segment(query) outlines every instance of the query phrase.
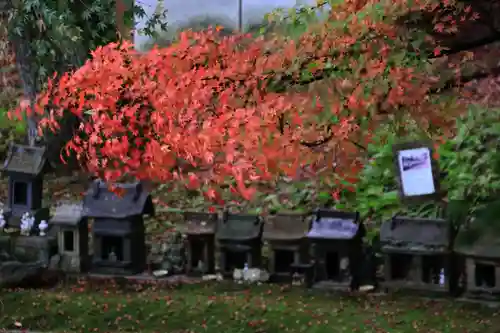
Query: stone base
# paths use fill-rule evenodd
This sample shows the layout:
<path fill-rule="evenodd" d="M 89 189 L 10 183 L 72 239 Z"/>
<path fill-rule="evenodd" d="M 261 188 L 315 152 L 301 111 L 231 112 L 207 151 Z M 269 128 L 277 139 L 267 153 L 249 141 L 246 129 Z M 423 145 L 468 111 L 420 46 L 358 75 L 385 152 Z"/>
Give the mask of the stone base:
<path fill-rule="evenodd" d="M 93 259 L 90 271 L 91 274 L 98 274 L 118 276 L 128 276 L 140 274 L 145 271 L 145 267 L 141 268 L 137 263 L 127 262 L 114 262 L 103 260 L 97 260 Z"/>
<path fill-rule="evenodd" d="M 59 266 L 60 269 L 65 272 L 76 273 L 82 273 L 87 272 L 89 268 L 88 259 L 86 260 L 82 258 L 81 258 L 77 255 L 73 256 L 65 254 L 64 254 L 62 255 L 61 256 L 61 260 Z"/>
<path fill-rule="evenodd" d="M 496 309 L 500 308 L 500 302 L 499 300 L 493 301 L 495 300 L 489 300 L 477 298 L 459 297 L 461 298 L 457 298 L 457 302 L 458 301 L 466 303 L 478 304 L 492 308 Z"/>
<path fill-rule="evenodd" d="M 491 292 L 481 291 L 467 290 L 462 294 L 462 298 L 472 300 L 490 302 L 500 302 L 500 292 L 496 290 Z"/>
<path fill-rule="evenodd" d="M 274 283 L 292 283 L 292 272 L 288 273 L 284 273 L 282 272 L 276 273 L 277 272 L 270 274 L 270 278 L 269 282 Z"/>
<path fill-rule="evenodd" d="M 10 254 L 12 250 L 12 246 L 11 237 L 8 235 L 4 234 L 0 234 L 0 254 L 4 251 L 9 254 Z"/>
<path fill-rule="evenodd" d="M 380 284 L 382 288 L 388 292 L 394 293 L 401 292 L 410 293 L 416 295 L 437 295 L 444 296 L 451 295 L 451 291 L 449 285 L 439 285 L 419 283 L 410 281 L 406 282 L 400 281 L 385 281 Z"/>
<path fill-rule="evenodd" d="M 315 289 L 327 291 L 336 291 L 347 292 L 351 291 L 350 284 L 350 282 L 344 282 L 324 281 L 319 281 L 321 282 L 317 282 L 313 285 L 313 289 Z"/>
<path fill-rule="evenodd" d="M 29 236 L 17 236 L 12 238 L 13 254 L 17 259 L 23 262 L 32 262 L 41 261 L 43 264 L 48 266 L 50 262 L 50 258 L 57 253 L 57 242 L 55 237 Z"/>
<path fill-rule="evenodd" d="M 161 287 L 168 288 L 185 284 L 193 284 L 206 283 L 200 278 L 194 278 L 183 275 L 175 275 L 157 278 L 146 272 L 133 275 L 123 275 L 99 274 L 92 273 L 84 274 L 68 274 L 66 281 L 68 283 L 73 283 L 83 278 L 89 282 L 91 286 L 102 286 L 102 285 L 110 282 L 118 287 L 123 289 L 132 288 L 132 290 L 136 290 L 138 284 L 145 288 L 149 286 L 156 288 Z"/>

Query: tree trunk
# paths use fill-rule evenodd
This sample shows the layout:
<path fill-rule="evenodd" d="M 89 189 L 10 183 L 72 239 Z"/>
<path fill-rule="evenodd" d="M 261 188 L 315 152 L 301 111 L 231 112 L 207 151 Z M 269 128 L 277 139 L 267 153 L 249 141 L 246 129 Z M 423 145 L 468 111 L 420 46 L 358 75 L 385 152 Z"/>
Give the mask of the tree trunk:
<path fill-rule="evenodd" d="M 27 35 L 17 36 L 15 38 L 9 38 L 15 54 L 16 63 L 23 90 L 24 98 L 27 99 L 31 102 L 31 106 L 34 106 L 36 95 L 38 90 L 36 76 L 36 69 L 30 60 L 32 56 L 30 50 L 31 36 Z M 27 136 L 27 142 L 34 143 L 37 131 L 37 120 L 34 114 L 28 117 Z M 13 0 L 0 0 L 0 10 L 4 13 L 8 13 L 14 9 Z"/>
<path fill-rule="evenodd" d="M 11 41 L 13 46 L 16 57 L 16 62 L 23 89 L 24 98 L 29 100 L 33 110 L 34 108 L 34 104 L 36 100 L 36 96 L 39 90 L 36 77 L 36 68 L 31 61 L 32 56 L 30 48 L 30 36 L 22 36 Z M 35 114 L 31 113 L 27 118 L 27 140 L 30 145 L 34 144 L 37 137 L 37 130 L 38 120 Z"/>

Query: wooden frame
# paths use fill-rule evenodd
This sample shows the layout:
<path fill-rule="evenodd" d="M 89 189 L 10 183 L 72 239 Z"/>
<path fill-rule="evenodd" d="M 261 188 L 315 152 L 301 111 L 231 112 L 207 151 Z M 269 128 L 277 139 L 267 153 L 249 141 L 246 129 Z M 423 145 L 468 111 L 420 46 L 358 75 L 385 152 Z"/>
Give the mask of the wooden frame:
<path fill-rule="evenodd" d="M 382 283 L 383 288 L 387 290 L 400 290 L 422 292 L 449 294 L 452 290 L 452 284 L 451 267 L 452 259 L 450 253 L 443 253 L 435 254 L 412 252 L 405 252 L 385 251 L 383 252 L 384 268 L 384 275 L 385 279 Z M 444 284 L 437 284 L 429 282 L 424 282 L 423 276 L 424 262 L 425 257 L 437 257 L 442 259 L 445 276 Z M 392 276 L 392 270 L 393 264 L 392 260 L 393 256 L 399 254 L 408 255 L 412 257 L 412 261 L 409 274 L 406 279 L 394 279 Z"/>
<path fill-rule="evenodd" d="M 470 256 L 466 256 L 464 266 L 465 264 L 465 273 L 466 279 L 464 287 L 464 296 L 472 298 L 483 299 L 497 301 L 500 294 L 500 263 L 498 260 L 479 257 Z M 495 285 L 492 287 L 478 286 L 476 282 L 476 270 L 478 265 L 488 265 L 493 267 L 494 271 Z"/>
<path fill-rule="evenodd" d="M 315 212 L 315 217 L 312 222 L 311 229 L 308 235 L 311 257 L 313 265 L 310 278 L 313 279 L 305 284 L 312 284 L 313 288 L 329 290 L 338 290 L 342 291 L 355 290 L 359 289 L 360 278 L 359 271 L 355 266 L 362 263 L 362 244 L 366 231 L 364 224 L 359 220 L 360 216 L 359 212 L 350 212 L 324 209 L 320 209 Z M 349 230 L 349 238 L 345 233 L 335 234 L 322 233 L 324 232 L 317 229 L 320 224 L 324 218 L 330 218 L 343 220 L 352 226 L 357 225 L 356 230 Z M 338 269 L 337 277 L 329 276 L 328 268 L 331 264 L 328 259 L 328 253 L 335 253 L 338 260 L 334 264 Z M 345 230 L 346 225 L 337 225 L 332 223 L 330 227 L 333 226 L 341 229 L 332 229 L 340 231 Z M 343 262 L 349 264 L 343 270 L 341 267 Z M 347 274 L 341 279 L 343 273 Z M 327 226 L 319 228 L 323 230 Z"/>
<path fill-rule="evenodd" d="M 380 229 L 381 252 L 384 262 L 384 279 L 381 285 L 387 290 L 404 290 L 418 292 L 428 292 L 432 294 L 449 293 L 455 288 L 452 247 L 452 228 L 447 220 L 438 218 L 419 218 L 403 216 L 395 216 L 390 220 L 384 222 Z M 405 269 L 406 273 L 400 276 L 394 276 L 393 267 L 402 268 L 405 262 L 409 264 Z M 439 282 L 440 272 L 444 272 L 444 282 Z M 412 256 L 410 258 L 401 257 L 396 261 L 397 256 Z M 430 274 L 433 270 L 434 274 Z"/>
<path fill-rule="evenodd" d="M 187 235 L 187 248 L 186 259 L 187 261 L 185 270 L 187 275 L 193 275 L 194 273 L 201 274 L 211 274 L 215 273 L 215 235 Z M 199 242 L 203 248 L 202 251 L 202 260 L 204 264 L 204 268 L 203 272 L 196 271 L 197 267 L 197 263 L 193 261 L 194 257 L 193 256 L 194 251 L 193 248 L 195 242 Z"/>
<path fill-rule="evenodd" d="M 209 274 L 213 274 L 215 271 L 215 235 L 218 219 L 218 213 L 211 213 L 188 211 L 183 213 L 184 226 L 179 229 L 187 237 L 186 266 L 186 274 L 190 275 Z M 197 262 L 195 262 L 194 251 L 196 243 L 202 247 L 201 258 L 197 258 L 202 261 L 204 265 L 202 272 L 198 271 Z"/>
<path fill-rule="evenodd" d="M 262 259 L 262 244 L 263 220 L 261 216 L 254 214 L 237 214 L 230 213 L 226 210 L 218 221 L 218 225 L 216 229 L 216 238 L 218 245 L 219 261 L 219 269 L 224 277 L 232 276 L 233 271 L 228 271 L 228 254 L 232 253 L 235 254 L 237 253 L 244 254 L 249 268 L 255 268 L 260 267 Z M 243 268 L 243 262 L 242 266 L 237 268 Z"/>
<path fill-rule="evenodd" d="M 294 269 L 292 266 L 299 266 L 310 261 L 309 254 L 309 249 L 307 235 L 311 227 L 312 221 L 310 212 L 292 212 L 282 211 L 265 218 L 262 239 L 268 243 L 269 251 L 268 271 L 273 281 L 291 278 L 291 274 Z M 281 261 L 277 254 L 282 251 L 286 251 L 293 255 L 293 260 L 287 270 L 278 270 L 277 263 Z"/>
<path fill-rule="evenodd" d="M 12 180 L 12 196 L 11 200 L 12 200 L 11 206 L 24 206 L 28 208 L 32 207 L 31 206 L 31 198 L 30 194 L 31 190 L 31 183 L 25 180 Z M 20 192 L 16 185 L 21 185 L 21 184 L 26 186 L 26 187 L 23 192 L 24 192 L 23 197 L 25 197 L 25 202 L 20 202 L 22 203 L 16 202 L 16 200 L 17 194 Z"/>
<path fill-rule="evenodd" d="M 433 157 L 434 150 L 431 143 L 423 141 L 416 141 L 412 142 L 402 143 L 393 145 L 393 161 L 397 174 L 398 189 L 400 200 L 405 204 L 416 204 L 428 201 L 439 201 L 442 197 L 442 193 L 440 187 L 440 173 L 438 163 Z M 404 194 L 402 177 L 399 162 L 399 153 L 406 150 L 418 149 L 420 148 L 424 148 L 429 150 L 429 152 L 432 170 L 432 174 L 434 185 L 434 193 L 429 194 L 408 196 Z"/>
<path fill-rule="evenodd" d="M 77 229 L 74 227 L 69 227 L 65 226 L 60 228 L 58 232 L 58 241 L 60 252 L 60 254 L 65 255 L 79 255 L 79 237 Z M 73 250 L 71 251 L 66 250 L 66 241 L 65 234 L 66 232 L 70 232 L 72 233 L 73 245 Z"/>
<path fill-rule="evenodd" d="M 282 244 L 270 243 L 269 246 L 269 261 L 268 270 L 271 275 L 283 275 L 289 277 L 291 269 L 287 271 L 277 271 L 277 263 L 279 258 L 277 256 L 277 252 L 281 251 L 285 252 L 290 252 L 293 256 L 293 260 L 291 265 L 298 265 L 307 262 L 302 258 L 305 258 L 306 251 L 304 251 L 304 246 L 300 244 L 298 245 L 292 244 L 294 245 L 286 245 Z"/>
<path fill-rule="evenodd" d="M 229 253 L 234 253 L 232 254 L 240 253 L 245 255 L 245 260 L 249 267 L 252 268 L 259 267 L 261 263 L 261 258 L 260 247 L 255 246 L 251 246 L 246 250 L 232 250 L 230 247 L 222 246 L 219 251 L 219 261 L 220 273 L 225 277 L 232 277 L 233 271 L 227 265 L 231 263 L 227 259 Z M 244 267 L 242 266 L 238 269 L 243 269 Z"/>

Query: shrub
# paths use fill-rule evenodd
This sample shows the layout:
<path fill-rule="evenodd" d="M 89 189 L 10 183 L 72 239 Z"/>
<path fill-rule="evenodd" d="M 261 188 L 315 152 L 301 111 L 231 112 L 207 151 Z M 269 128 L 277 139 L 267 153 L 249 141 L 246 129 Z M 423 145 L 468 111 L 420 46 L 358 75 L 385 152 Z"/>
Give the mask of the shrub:
<path fill-rule="evenodd" d="M 456 119 L 456 135 L 443 141 L 437 148 L 438 162 L 442 171 L 441 186 L 445 194 L 442 207 L 446 206 L 446 216 L 459 227 L 470 217 L 479 217 L 476 227 L 480 229 L 486 227 L 500 230 L 494 223 L 500 206 L 496 198 L 500 190 L 500 157 L 498 153 L 500 134 L 500 110 L 480 107 L 476 105 L 470 105 L 467 113 Z M 344 195 L 337 207 L 343 209 L 353 209 L 359 211 L 377 231 L 380 223 L 391 218 L 396 213 L 410 216 L 429 217 L 444 217 L 444 210 L 434 202 L 412 206 L 404 206 L 400 203 L 397 193 L 396 177 L 393 162 L 392 144 L 396 141 L 395 134 L 389 135 L 385 132 L 382 137 L 376 136 L 368 148 L 367 154 L 370 158 L 370 162 L 366 163 L 355 186 L 355 191 Z M 417 131 L 412 131 L 408 139 L 421 137 Z"/>

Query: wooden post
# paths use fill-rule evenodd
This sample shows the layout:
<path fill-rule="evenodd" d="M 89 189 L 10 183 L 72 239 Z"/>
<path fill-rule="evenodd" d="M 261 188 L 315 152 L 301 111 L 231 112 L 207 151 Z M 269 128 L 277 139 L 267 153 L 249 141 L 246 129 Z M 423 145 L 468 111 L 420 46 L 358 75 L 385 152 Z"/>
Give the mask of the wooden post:
<path fill-rule="evenodd" d="M 240 33 L 243 32 L 243 10 L 242 5 L 243 7 L 243 2 L 244 1 L 240 0 L 238 2 L 238 29 Z"/>
<path fill-rule="evenodd" d="M 269 263 L 268 270 L 270 274 L 275 274 L 276 272 L 276 251 L 274 247 L 272 246 L 270 246 Z"/>
<path fill-rule="evenodd" d="M 210 263 L 209 256 L 210 258 L 209 249 L 209 243 L 208 239 L 203 238 L 203 272 L 201 273 L 206 274 L 209 270 Z"/>

